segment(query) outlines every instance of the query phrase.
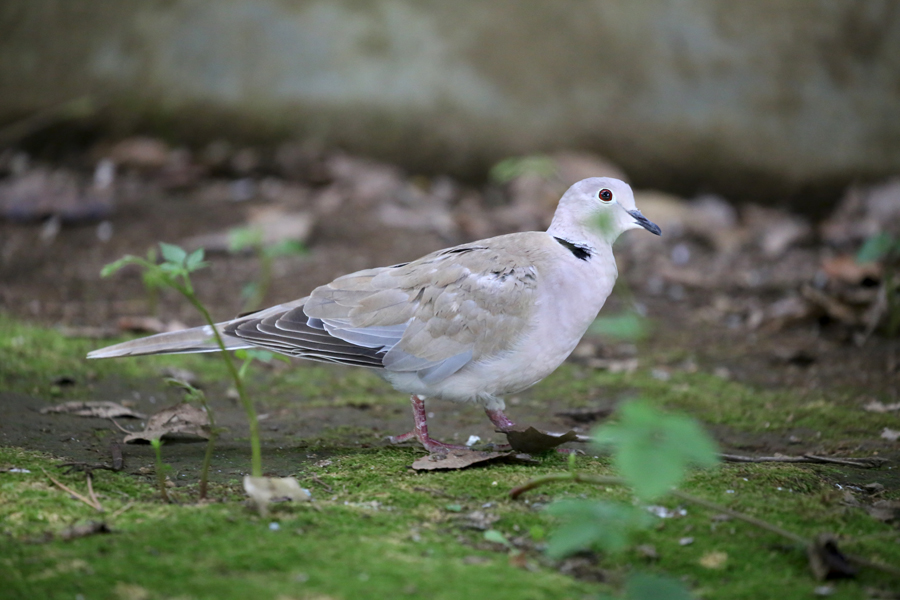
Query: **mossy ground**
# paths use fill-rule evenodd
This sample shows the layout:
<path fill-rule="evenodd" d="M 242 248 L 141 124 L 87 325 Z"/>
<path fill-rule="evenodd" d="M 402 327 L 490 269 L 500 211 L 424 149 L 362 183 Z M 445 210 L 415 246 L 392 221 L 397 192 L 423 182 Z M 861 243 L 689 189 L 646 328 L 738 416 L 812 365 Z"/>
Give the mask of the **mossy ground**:
<path fill-rule="evenodd" d="M 160 383 L 159 369 L 165 365 L 191 369 L 204 382 L 224 381 L 224 370 L 213 356 L 159 357 L 136 360 L 86 362 L 81 357 L 98 343 L 64 338 L 59 333 L 0 317 L 0 403 L 5 411 L 0 427 L 0 596 L 14 598 L 407 598 L 584 598 L 618 590 L 628 572 L 642 570 L 682 577 L 701 598 L 809 598 L 818 584 L 809 573 L 804 552 L 772 534 L 689 505 L 685 516 L 662 520 L 636 540 L 634 548 L 616 556 L 587 555 L 559 563 L 545 558 L 540 549 L 554 523 L 539 509 L 554 498 L 576 496 L 630 500 L 626 490 L 563 484 L 538 489 L 513 502 L 507 492 L 532 478 L 566 469 L 566 458 L 555 454 L 541 458 L 538 465 L 497 464 L 461 471 L 418 474 L 408 467 L 422 452 L 413 447 L 389 447 L 380 438 L 408 424 L 404 399 L 367 371 L 302 365 L 256 371 L 250 387 L 264 418 L 264 469 L 282 475 L 294 475 L 313 492 L 312 503 L 279 506 L 264 520 L 244 506 L 239 478 L 250 462 L 240 408 L 222 397 L 225 385 L 210 383 L 208 392 L 229 430 L 217 449 L 210 503 L 197 504 L 196 477 L 204 450 L 203 444 L 164 445 L 162 458 L 174 466 L 174 504 L 163 504 L 153 484 L 152 453 L 147 447 L 126 447 L 126 472 L 95 471 L 94 488 L 105 510 L 101 514 L 56 488 L 42 470 L 84 493 L 85 475 L 63 473 L 62 459 L 102 458 L 111 427 L 105 422 L 60 415 L 37 417 L 37 408 L 64 400 L 132 398 L 144 411 L 179 397 Z M 644 367 L 631 374 L 598 371 L 570 363 L 511 405 L 510 414 L 526 422 L 555 423 L 553 413 L 637 394 L 668 409 L 686 411 L 712 427 L 724 445 L 774 447 L 794 434 L 808 441 L 798 450 L 893 456 L 891 446 L 877 436 L 887 423 L 884 415 L 862 411 L 853 392 L 758 388 L 703 372 L 673 371 L 666 382 Z M 900 564 L 900 531 L 847 504 L 838 483 L 883 482 L 885 499 L 899 497 L 894 470 L 850 471 L 817 465 L 725 464 L 714 470 L 694 473 L 682 489 L 806 536 L 825 531 L 838 535 L 843 549 L 885 564 Z M 491 435 L 474 408 L 437 405 L 438 438 L 460 429 Z M 866 598 L 870 589 L 897 590 L 900 582 L 865 569 L 857 579 L 835 583 L 835 598 Z M 59 535 L 72 524 L 103 519 L 114 532 L 64 541 Z M 582 455 L 576 459 L 578 469 L 598 475 L 612 474 L 608 459 Z M 523 553 L 517 556 L 482 537 L 485 525 L 500 531 Z M 651 561 L 636 547 L 651 544 L 659 557 Z M 862 491 L 851 490 L 863 504 L 870 501 Z M 60 385 L 58 375 L 74 380 L 76 385 Z"/>

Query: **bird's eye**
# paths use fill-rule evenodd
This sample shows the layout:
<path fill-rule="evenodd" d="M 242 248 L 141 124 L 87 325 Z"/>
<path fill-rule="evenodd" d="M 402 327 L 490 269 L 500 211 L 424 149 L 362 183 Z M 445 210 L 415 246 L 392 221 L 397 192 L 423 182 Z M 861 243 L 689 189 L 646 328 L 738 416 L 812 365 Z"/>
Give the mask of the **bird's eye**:
<path fill-rule="evenodd" d="M 598 197 L 604 202 L 608 202 L 612 201 L 613 197 L 612 192 L 608 189 L 604 188 L 598 193 Z"/>

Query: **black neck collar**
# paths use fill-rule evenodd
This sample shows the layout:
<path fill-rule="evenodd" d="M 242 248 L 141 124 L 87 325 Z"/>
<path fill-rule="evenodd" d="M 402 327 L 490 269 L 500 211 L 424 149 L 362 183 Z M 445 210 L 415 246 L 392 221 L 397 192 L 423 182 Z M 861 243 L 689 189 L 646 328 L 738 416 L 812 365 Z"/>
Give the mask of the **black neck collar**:
<path fill-rule="evenodd" d="M 585 244 L 576 243 L 554 236 L 554 239 L 560 244 L 566 248 L 579 260 L 588 261 L 592 256 L 594 252 L 593 248 Z"/>

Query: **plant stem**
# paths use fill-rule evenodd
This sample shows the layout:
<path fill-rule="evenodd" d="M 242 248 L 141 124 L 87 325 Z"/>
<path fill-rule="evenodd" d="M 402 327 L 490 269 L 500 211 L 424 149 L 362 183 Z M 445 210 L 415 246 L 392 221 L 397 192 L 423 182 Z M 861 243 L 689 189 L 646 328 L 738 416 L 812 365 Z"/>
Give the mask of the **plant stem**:
<path fill-rule="evenodd" d="M 199 499 L 202 500 L 206 499 L 208 486 L 208 475 L 215 442 L 217 435 L 215 427 L 212 421 L 212 417 L 210 417 L 211 425 L 210 437 L 207 446 L 202 465 L 199 492 Z"/>
<path fill-rule="evenodd" d="M 786 530 L 770 523 L 730 509 L 722 505 L 691 495 L 676 489 L 671 490 L 672 495 L 683 500 L 726 515 L 739 520 L 743 521 L 791 540 L 804 547 L 809 545 L 810 541 L 802 536 Z"/>
<path fill-rule="evenodd" d="M 164 467 L 161 456 L 161 447 L 162 443 L 160 439 L 155 439 L 153 445 L 156 457 L 156 477 L 161 496 L 164 502 L 171 503 L 171 501 L 168 495 L 166 487 Z"/>
<path fill-rule="evenodd" d="M 618 477 L 596 476 L 570 472 L 566 473 L 552 474 L 537 478 L 511 490 L 509 494 L 512 499 L 516 499 L 522 494 L 533 489 L 549 483 L 568 481 L 586 483 L 590 483 L 598 485 L 625 485 L 624 479 Z"/>
<path fill-rule="evenodd" d="M 245 393 L 243 381 L 236 368 L 231 357 L 228 353 L 223 340 L 209 312 L 189 290 L 185 295 L 196 309 L 201 313 L 205 321 L 211 328 L 214 336 L 230 375 L 235 384 L 239 398 L 246 412 L 250 429 L 251 447 L 251 476 L 256 477 L 262 477 L 261 452 L 258 421 L 255 409 Z"/>

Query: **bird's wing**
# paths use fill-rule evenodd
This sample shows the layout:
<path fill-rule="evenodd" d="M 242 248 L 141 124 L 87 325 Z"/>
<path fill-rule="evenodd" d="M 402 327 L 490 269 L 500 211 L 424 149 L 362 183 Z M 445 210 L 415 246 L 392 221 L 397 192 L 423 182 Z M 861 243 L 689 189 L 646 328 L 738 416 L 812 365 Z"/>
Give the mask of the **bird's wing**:
<path fill-rule="evenodd" d="M 441 381 L 474 360 L 487 360 L 513 348 L 534 318 L 539 274 L 535 263 L 546 253 L 547 235 L 526 233 L 503 236 L 435 252 L 411 263 L 355 272 L 315 289 L 303 305 L 286 312 L 258 318 L 251 317 L 227 327 L 225 333 L 280 352 L 311 359 L 382 368 L 391 371 L 416 372 L 426 384 Z"/>

